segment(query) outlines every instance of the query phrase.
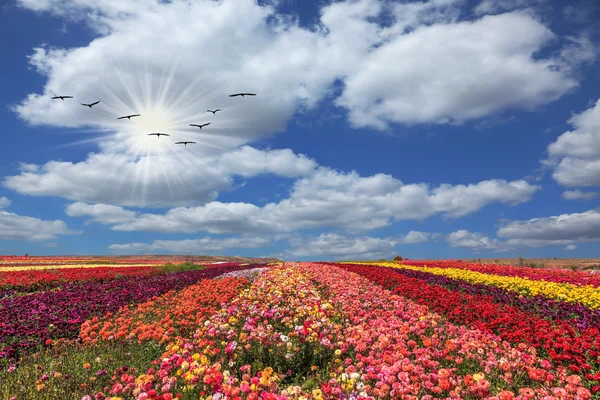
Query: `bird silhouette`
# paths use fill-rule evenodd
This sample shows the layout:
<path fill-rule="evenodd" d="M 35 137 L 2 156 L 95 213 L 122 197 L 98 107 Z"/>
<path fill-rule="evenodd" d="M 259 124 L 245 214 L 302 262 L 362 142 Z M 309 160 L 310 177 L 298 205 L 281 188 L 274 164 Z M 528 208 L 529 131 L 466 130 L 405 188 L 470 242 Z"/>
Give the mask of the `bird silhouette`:
<path fill-rule="evenodd" d="M 256 94 L 250 93 L 239 93 L 235 94 L 229 95 L 229 97 L 233 97 L 242 96 L 242 97 L 247 96 L 256 96 Z"/>
<path fill-rule="evenodd" d="M 131 114 L 133 115 L 128 115 L 117 118 L 118 120 L 127 118 L 129 121 L 132 117 L 136 117 L 141 115 L 139 114 Z"/>
<path fill-rule="evenodd" d="M 182 142 L 177 142 L 174 144 L 184 144 L 184 146 L 187 146 L 187 144 L 195 144 L 196 142 L 189 141 L 186 141 Z"/>
<path fill-rule="evenodd" d="M 51 98 L 54 99 L 61 99 L 63 102 L 65 98 L 73 98 L 73 96 L 55 96 Z"/>
<path fill-rule="evenodd" d="M 191 126 L 197 127 L 201 129 L 202 129 L 202 127 L 212 124 L 209 121 L 209 123 L 203 124 L 202 125 L 196 124 L 188 124 Z"/>
<path fill-rule="evenodd" d="M 213 113 L 214 116 L 216 113 L 216 112 L 221 111 L 222 111 L 221 109 L 217 109 L 215 110 L 207 110 L 204 112 L 209 112 Z"/>
<path fill-rule="evenodd" d="M 152 133 L 147 135 L 153 135 L 157 136 L 158 139 L 161 136 L 170 136 L 169 134 L 161 133 Z"/>
<path fill-rule="evenodd" d="M 96 101 L 96 102 L 89 104 L 79 103 L 84 106 L 88 106 L 90 109 L 95 105 L 99 103 L 100 103 L 100 101 Z"/>

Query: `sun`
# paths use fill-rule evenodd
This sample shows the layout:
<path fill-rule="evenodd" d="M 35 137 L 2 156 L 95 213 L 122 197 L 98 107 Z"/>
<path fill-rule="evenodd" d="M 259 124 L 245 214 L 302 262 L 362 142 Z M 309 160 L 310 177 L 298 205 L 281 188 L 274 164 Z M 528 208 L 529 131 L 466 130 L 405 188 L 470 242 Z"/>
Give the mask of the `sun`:
<path fill-rule="evenodd" d="M 141 115 L 123 123 L 129 125 L 120 130 L 122 136 L 127 142 L 129 151 L 137 155 L 158 154 L 166 152 L 173 145 L 173 141 L 171 137 L 178 127 L 174 116 L 160 107 L 155 106 L 153 107 L 142 108 L 137 112 Z M 158 133 L 167 133 L 171 136 L 149 136 L 150 133 Z"/>

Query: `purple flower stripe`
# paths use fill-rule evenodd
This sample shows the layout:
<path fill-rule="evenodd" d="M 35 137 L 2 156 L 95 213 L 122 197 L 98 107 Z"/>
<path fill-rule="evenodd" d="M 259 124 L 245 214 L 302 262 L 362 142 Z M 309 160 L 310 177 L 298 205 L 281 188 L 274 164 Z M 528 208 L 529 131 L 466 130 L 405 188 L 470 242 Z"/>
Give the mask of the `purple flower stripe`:
<path fill-rule="evenodd" d="M 23 296 L 7 297 L 0 299 L 0 359 L 16 357 L 24 350 L 44 343 L 48 339 L 68 338 L 73 339 L 78 337 L 80 326 L 87 319 L 96 316 L 100 317 L 107 313 L 116 311 L 122 306 L 134 304 L 165 293 L 171 290 L 179 290 L 203 279 L 209 279 L 228 272 L 256 267 L 255 264 L 245 266 L 235 266 L 213 267 L 207 269 L 146 276 L 135 276 L 103 282 L 93 281 L 67 284 L 60 290 L 35 293 Z"/>
<path fill-rule="evenodd" d="M 446 288 L 452 290 L 464 292 L 473 295 L 487 295 L 492 297 L 501 303 L 509 305 L 520 309 L 524 311 L 533 313 L 545 318 L 549 318 L 553 320 L 565 320 L 572 323 L 581 329 L 594 328 L 600 328 L 600 310 L 592 310 L 580 304 L 564 302 L 548 299 L 541 295 L 533 297 L 527 297 L 495 287 L 481 284 L 473 284 L 466 282 L 424 272 L 396 269 L 390 269 L 405 276 L 422 280 L 428 283 Z"/>

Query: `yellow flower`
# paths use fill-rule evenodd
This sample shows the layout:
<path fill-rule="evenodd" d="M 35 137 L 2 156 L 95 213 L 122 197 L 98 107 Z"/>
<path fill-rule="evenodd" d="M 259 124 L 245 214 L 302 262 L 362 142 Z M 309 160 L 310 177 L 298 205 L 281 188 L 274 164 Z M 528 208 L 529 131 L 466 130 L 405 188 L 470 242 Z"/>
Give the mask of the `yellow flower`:
<path fill-rule="evenodd" d="M 341 354 L 341 350 L 340 349 L 336 349 L 335 351 L 335 355 L 338 356 L 342 355 Z"/>
<path fill-rule="evenodd" d="M 561 283 L 535 280 L 527 278 L 508 276 L 501 276 L 463 269 L 457 268 L 419 267 L 390 263 L 374 263 L 377 265 L 398 269 L 431 273 L 431 274 L 446 277 L 455 280 L 462 280 L 471 283 L 497 287 L 524 296 L 535 296 L 541 294 L 546 297 L 573 303 L 580 303 L 592 309 L 600 309 L 600 291 L 597 287 L 565 283 Z"/>
<path fill-rule="evenodd" d="M 478 381 L 484 378 L 485 377 L 484 373 L 480 373 L 482 372 L 478 373 L 477 373 L 473 375 L 473 379 L 476 381 Z"/>

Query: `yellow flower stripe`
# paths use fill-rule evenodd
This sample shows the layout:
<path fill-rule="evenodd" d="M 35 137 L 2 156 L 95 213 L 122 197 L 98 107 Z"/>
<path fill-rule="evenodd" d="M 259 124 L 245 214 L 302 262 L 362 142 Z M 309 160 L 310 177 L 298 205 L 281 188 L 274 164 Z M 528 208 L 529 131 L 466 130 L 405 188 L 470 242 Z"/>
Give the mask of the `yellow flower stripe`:
<path fill-rule="evenodd" d="M 396 263 L 382 262 L 375 263 L 356 263 L 360 264 L 374 265 L 392 268 L 431 273 L 435 275 L 444 276 L 454 280 L 461 280 L 475 284 L 481 284 L 498 287 L 509 291 L 516 292 L 525 296 L 530 296 L 543 295 L 544 297 L 572 303 L 580 303 L 591 309 L 600 309 L 600 289 L 592 286 L 583 286 L 566 283 L 559 283 L 553 282 L 532 280 L 527 278 L 502 276 L 489 274 L 462 269 L 450 268 L 422 267 L 410 266 Z"/>
<path fill-rule="evenodd" d="M 161 264 L 67 264 L 65 265 L 52 265 L 30 266 L 22 266 L 4 267 L 0 267 L 0 272 L 20 271 L 25 270 L 41 270 L 54 269 L 77 268 L 88 268 L 111 267 L 119 267 L 117 268 L 131 267 L 159 266 Z"/>

